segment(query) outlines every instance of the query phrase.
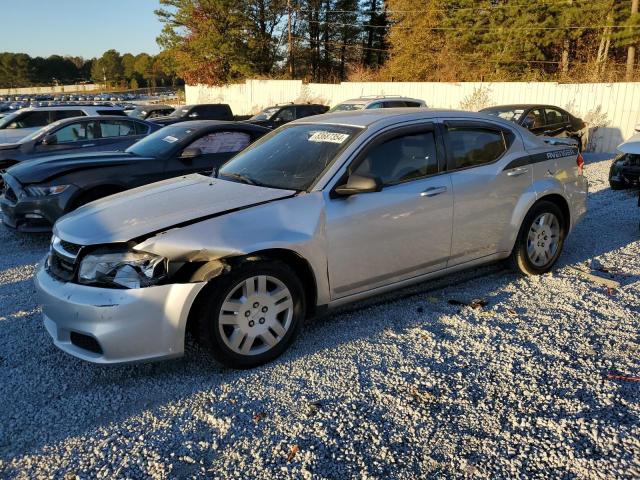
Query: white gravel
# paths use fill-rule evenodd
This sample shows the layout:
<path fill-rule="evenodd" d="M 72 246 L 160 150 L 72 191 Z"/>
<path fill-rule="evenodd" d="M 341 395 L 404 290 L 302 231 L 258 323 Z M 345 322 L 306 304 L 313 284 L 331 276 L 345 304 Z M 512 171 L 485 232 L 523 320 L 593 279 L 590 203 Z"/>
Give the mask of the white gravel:
<path fill-rule="evenodd" d="M 640 248 L 638 224 L 640 215 L 633 192 L 611 192 L 606 181 L 610 161 L 592 159 L 586 168 L 591 185 L 588 216 L 573 234 L 555 272 L 536 278 L 523 278 L 493 266 L 428 283 L 355 306 L 308 325 L 291 350 L 270 365 L 248 371 L 221 370 L 204 352 L 191 345 L 185 359 L 161 363 L 118 367 L 93 366 L 61 353 L 52 344 L 41 323 L 31 280 L 35 264 L 45 252 L 49 238 L 20 236 L 0 229 L 0 477 L 5 478 L 384 478 L 640 478 L 640 382 L 607 378 L 610 373 L 640 377 Z M 612 292 L 579 276 L 572 268 L 613 270 L 622 287 Z M 481 297 L 490 303 L 479 310 L 448 304 L 449 298 L 465 301 Z"/>

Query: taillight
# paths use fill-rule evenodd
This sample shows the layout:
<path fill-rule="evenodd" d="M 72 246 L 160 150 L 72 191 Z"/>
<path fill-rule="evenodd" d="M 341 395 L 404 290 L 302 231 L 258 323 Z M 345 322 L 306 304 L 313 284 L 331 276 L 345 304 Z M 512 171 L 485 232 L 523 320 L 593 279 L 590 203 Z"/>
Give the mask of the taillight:
<path fill-rule="evenodd" d="M 579 175 L 583 175 L 584 159 L 581 153 L 578 153 L 576 160 L 576 162 L 578 169 L 578 173 Z"/>

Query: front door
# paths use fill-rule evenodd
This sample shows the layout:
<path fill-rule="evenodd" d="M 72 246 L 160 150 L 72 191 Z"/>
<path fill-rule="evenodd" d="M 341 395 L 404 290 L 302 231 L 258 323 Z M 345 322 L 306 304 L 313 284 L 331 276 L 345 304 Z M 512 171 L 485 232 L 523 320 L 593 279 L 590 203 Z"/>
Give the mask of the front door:
<path fill-rule="evenodd" d="M 442 149 L 438 146 L 436 133 L 431 123 L 390 132 L 366 148 L 353 163 L 349 170 L 352 174 L 379 178 L 383 185 L 382 191 L 328 199 L 326 225 L 329 276 L 332 300 L 393 283 L 443 268 L 446 264 L 450 251 L 453 207 L 453 201 L 450 176 L 442 171 Z"/>

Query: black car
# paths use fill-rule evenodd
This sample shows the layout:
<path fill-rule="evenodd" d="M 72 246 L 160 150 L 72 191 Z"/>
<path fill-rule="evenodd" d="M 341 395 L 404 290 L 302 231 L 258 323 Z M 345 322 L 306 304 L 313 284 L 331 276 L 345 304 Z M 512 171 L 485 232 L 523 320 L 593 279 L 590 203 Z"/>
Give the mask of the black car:
<path fill-rule="evenodd" d="M 0 144 L 0 169 L 5 169 L 16 163 L 48 155 L 57 155 L 69 153 L 79 150 L 86 152 L 109 151 L 123 150 L 147 135 L 161 128 L 160 126 L 152 123 L 134 119 L 128 119 L 118 116 L 89 116 L 72 118 L 55 122 L 32 133 L 13 144 Z"/>
<path fill-rule="evenodd" d="M 268 132 L 266 128 L 241 122 L 191 121 L 162 128 L 136 143 L 123 152 L 117 152 L 52 156 L 21 163 L 9 168 L 4 175 L 4 192 L 0 199 L 3 221 L 7 227 L 26 232 L 48 232 L 59 217 L 91 201 L 129 189 L 173 177 L 195 173 L 210 174 L 234 155 Z"/>
<path fill-rule="evenodd" d="M 126 112 L 130 117 L 142 120 L 153 119 L 159 117 L 165 117 L 171 114 L 175 111 L 174 107 L 166 105 L 136 105 L 131 107 L 133 108 L 128 109 L 125 107 Z"/>
<path fill-rule="evenodd" d="M 321 104 L 288 104 L 284 105 L 278 105 L 264 109 L 246 121 L 272 129 L 276 128 L 284 124 L 297 119 L 325 113 L 329 110 L 329 107 Z"/>
<path fill-rule="evenodd" d="M 198 105 L 189 105 L 176 108 L 170 115 L 166 116 L 153 118 L 153 122 L 164 126 L 191 120 L 215 120 L 230 121 L 235 120 L 229 104 L 200 104 Z"/>
<path fill-rule="evenodd" d="M 612 189 L 617 190 L 636 187 L 640 186 L 640 135 L 636 135 L 631 138 L 617 147 L 619 153 L 614 159 L 611 165 L 609 175 L 609 184 Z"/>
<path fill-rule="evenodd" d="M 554 137 L 566 137 L 575 139 L 578 143 L 579 150 L 582 152 L 584 131 L 586 124 L 583 120 L 574 116 L 565 110 L 556 106 L 535 104 L 516 104 L 491 107 L 480 110 L 480 112 L 499 117 L 516 123 L 528 129 L 536 135 L 540 135 Z"/>

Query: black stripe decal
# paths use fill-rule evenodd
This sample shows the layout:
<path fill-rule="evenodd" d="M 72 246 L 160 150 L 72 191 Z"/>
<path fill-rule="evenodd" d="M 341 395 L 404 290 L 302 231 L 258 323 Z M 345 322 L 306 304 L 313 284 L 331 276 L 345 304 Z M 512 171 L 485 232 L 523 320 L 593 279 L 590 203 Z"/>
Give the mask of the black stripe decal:
<path fill-rule="evenodd" d="M 578 151 L 577 148 L 571 147 L 560 150 L 540 153 L 532 155 L 528 155 L 515 159 L 508 164 L 503 170 L 504 171 L 546 161 L 578 155 Z"/>

